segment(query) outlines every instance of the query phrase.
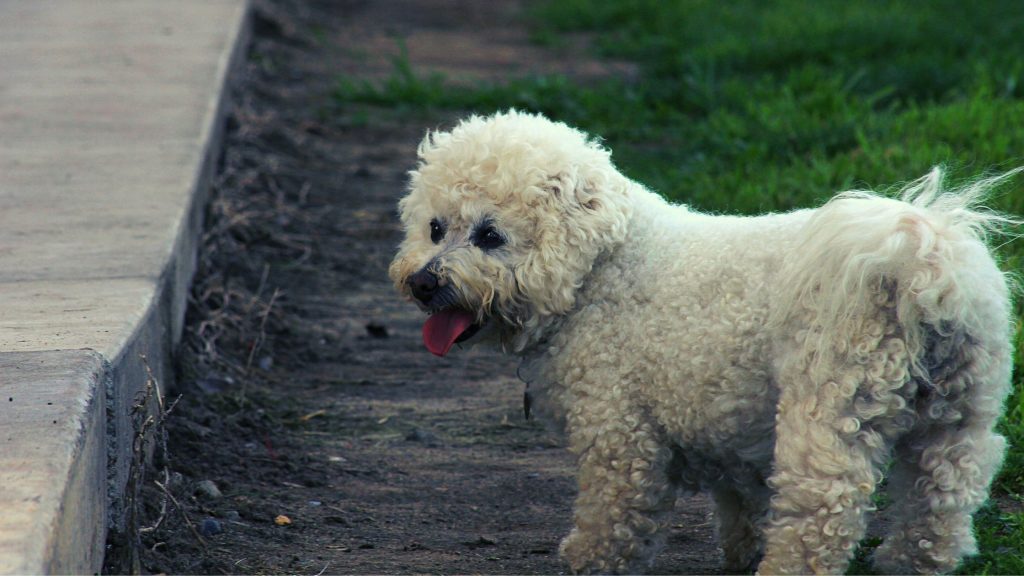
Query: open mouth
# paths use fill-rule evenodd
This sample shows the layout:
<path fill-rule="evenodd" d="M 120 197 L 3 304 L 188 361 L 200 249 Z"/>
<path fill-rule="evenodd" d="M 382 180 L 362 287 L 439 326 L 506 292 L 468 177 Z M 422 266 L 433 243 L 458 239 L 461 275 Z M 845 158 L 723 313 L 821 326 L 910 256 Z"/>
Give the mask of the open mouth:
<path fill-rule="evenodd" d="M 482 327 L 475 322 L 476 316 L 471 312 L 458 308 L 444 308 L 432 314 L 424 324 L 422 333 L 424 344 L 430 352 L 438 356 L 445 356 L 455 343 L 462 342 L 470 338 Z"/>

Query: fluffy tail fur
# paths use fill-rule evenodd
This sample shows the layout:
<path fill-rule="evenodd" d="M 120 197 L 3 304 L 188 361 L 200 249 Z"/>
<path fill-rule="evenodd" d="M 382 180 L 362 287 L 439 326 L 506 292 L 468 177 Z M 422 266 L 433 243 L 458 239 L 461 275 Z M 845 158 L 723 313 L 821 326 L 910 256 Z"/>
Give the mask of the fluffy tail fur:
<path fill-rule="evenodd" d="M 900 201 L 863 191 L 844 192 L 816 211 L 804 230 L 801 243 L 782 270 L 790 297 L 782 299 L 771 320 L 779 326 L 798 308 L 811 309 L 821 324 L 819 339 L 807 341 L 816 348 L 817 367 L 830 365 L 830 357 L 845 350 L 844 334 L 852 334 L 866 312 L 878 304 L 878 299 L 894 298 L 896 311 L 912 360 L 914 376 L 929 379 L 922 363 L 926 335 L 932 331 L 942 334 L 955 330 L 972 335 L 1006 328 L 987 325 L 976 313 L 978 298 L 986 299 L 1004 309 L 1008 306 L 1010 279 L 998 270 L 985 243 L 992 234 L 1007 234 L 1024 222 L 979 207 L 990 189 L 1015 175 L 1024 167 L 978 182 L 958 190 L 943 191 L 943 170 L 935 167 L 930 173 L 903 188 Z"/>

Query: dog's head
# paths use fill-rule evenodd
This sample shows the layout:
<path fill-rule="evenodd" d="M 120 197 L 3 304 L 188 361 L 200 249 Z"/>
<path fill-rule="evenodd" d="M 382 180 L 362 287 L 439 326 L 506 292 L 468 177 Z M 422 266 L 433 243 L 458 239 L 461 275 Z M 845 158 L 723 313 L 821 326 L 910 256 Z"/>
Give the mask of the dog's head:
<path fill-rule="evenodd" d="M 410 192 L 398 203 L 406 235 L 389 273 L 397 288 L 431 314 L 423 329 L 424 344 L 435 354 L 444 355 L 455 342 L 467 339 L 484 325 L 507 346 L 518 352 L 536 338 L 553 319 L 571 310 L 578 290 L 598 255 L 623 240 L 630 212 L 629 191 L 632 184 L 612 167 L 609 152 L 581 132 L 539 116 L 511 111 L 488 117 L 470 117 L 449 132 L 429 132 L 418 148 L 419 166 L 411 173 Z"/>

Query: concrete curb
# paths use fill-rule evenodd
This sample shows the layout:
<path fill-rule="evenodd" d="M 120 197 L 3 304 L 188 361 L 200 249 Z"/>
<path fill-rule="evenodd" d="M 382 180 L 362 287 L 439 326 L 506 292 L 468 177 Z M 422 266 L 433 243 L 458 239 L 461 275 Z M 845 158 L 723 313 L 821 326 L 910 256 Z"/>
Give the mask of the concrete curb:
<path fill-rule="evenodd" d="M 0 573 L 95 573 L 101 571 L 108 530 L 124 530 L 126 514 L 125 489 L 132 460 L 132 410 L 147 382 L 146 365 L 162 383 L 173 377 L 171 351 L 180 338 L 207 194 L 221 144 L 226 80 L 245 52 L 251 29 L 249 0 L 117 0 L 97 6 L 72 0 L 0 3 L 0 121 L 0 385 L 0 555 Z"/>

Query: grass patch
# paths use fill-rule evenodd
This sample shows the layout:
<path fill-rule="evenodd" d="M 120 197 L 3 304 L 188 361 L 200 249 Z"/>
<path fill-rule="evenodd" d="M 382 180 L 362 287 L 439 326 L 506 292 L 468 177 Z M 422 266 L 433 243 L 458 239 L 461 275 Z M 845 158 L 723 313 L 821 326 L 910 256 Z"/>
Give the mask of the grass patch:
<path fill-rule="evenodd" d="M 529 11 L 532 38 L 546 45 L 559 47 L 568 33 L 590 33 L 598 56 L 636 61 L 642 71 L 636 80 L 614 78 L 581 84 L 564 77 L 523 77 L 505 83 L 455 87 L 443 77 L 416 74 L 404 56 L 396 58 L 393 76 L 381 83 L 340 80 L 335 96 L 342 106 L 366 103 L 408 110 L 456 109 L 484 114 L 511 107 L 540 112 L 603 137 L 622 171 L 667 197 L 705 211 L 742 214 L 786 210 L 818 204 L 838 190 L 859 187 L 885 189 L 924 174 L 934 165 L 946 165 L 952 184 L 1024 164 L 1024 24 L 1018 0 L 993 0 L 977 4 L 949 0 L 915 3 L 778 0 L 770 3 L 755 1 L 563 0 L 533 3 Z M 1024 573 L 1024 514 L 1000 511 L 990 504 L 977 517 L 981 554 L 961 567 L 968 573 Z M 1024 495 L 1024 370 L 1018 369 L 1002 430 L 1011 442 L 1007 461 L 996 483 L 996 492 L 1004 500 Z M 1024 215 L 1024 178 L 1018 177 L 1000 189 L 989 203 L 994 209 Z M 1024 239 L 1002 244 L 998 250 L 1006 271 L 1024 270 Z M 1017 336 L 1016 366 L 1024 366 L 1024 338 Z M 1018 322 L 1024 319 L 1024 309 L 1017 305 Z"/>
<path fill-rule="evenodd" d="M 961 574 L 1024 574 L 1024 514 L 1017 512 L 1002 512 L 991 500 L 975 516 L 975 528 L 980 547 L 980 554 L 965 561 L 957 572 Z"/>

